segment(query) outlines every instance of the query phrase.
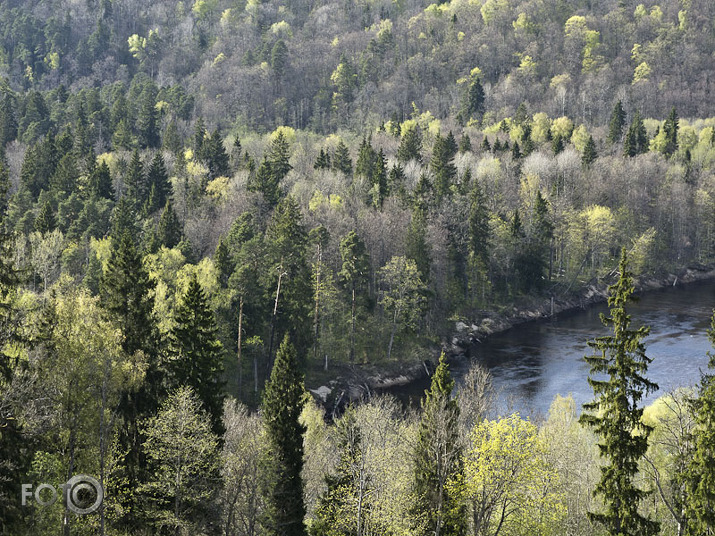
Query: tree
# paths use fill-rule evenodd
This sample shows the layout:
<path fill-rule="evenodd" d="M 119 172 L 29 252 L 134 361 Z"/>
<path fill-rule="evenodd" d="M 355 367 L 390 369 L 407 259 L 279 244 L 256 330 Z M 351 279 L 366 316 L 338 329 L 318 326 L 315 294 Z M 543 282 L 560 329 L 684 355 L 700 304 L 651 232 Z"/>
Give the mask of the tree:
<path fill-rule="evenodd" d="M 598 155 L 597 156 L 596 146 L 592 135 L 589 135 L 589 137 L 583 152 L 581 161 L 584 168 L 589 168 L 596 159 Z"/>
<path fill-rule="evenodd" d="M 287 334 L 278 351 L 270 379 L 263 394 L 262 409 L 262 417 L 266 433 L 267 451 L 262 460 L 261 469 L 262 485 L 261 490 L 265 505 L 262 522 L 264 534 L 274 536 L 302 536 L 306 533 L 304 524 L 305 508 L 303 501 L 303 483 L 301 477 L 301 472 L 303 465 L 303 436 L 306 428 L 298 421 L 303 408 L 304 387 L 302 374 L 299 370 L 297 353 Z"/>
<path fill-rule="evenodd" d="M 146 202 L 145 214 L 152 214 L 165 205 L 171 192 L 171 186 L 164 159 L 160 152 L 157 152 L 152 160 L 147 176 L 147 184 L 149 191 L 149 195 Z"/>
<path fill-rule="evenodd" d="M 206 160 L 209 171 L 210 177 L 214 178 L 222 176 L 227 177 L 231 174 L 230 167 L 230 159 L 228 153 L 226 152 L 224 142 L 217 128 L 206 141 L 205 151 Z"/>
<path fill-rule="evenodd" d="M 473 427 L 470 438 L 471 447 L 466 454 L 464 465 L 464 492 L 467 500 L 475 536 L 498 536 L 502 534 L 523 534 L 560 535 L 558 523 L 563 514 L 560 495 L 557 491 L 558 476 L 546 459 L 546 446 L 540 437 L 537 426 L 515 413 L 508 417 L 493 421 L 485 420 Z"/>
<path fill-rule="evenodd" d="M 340 139 L 336 147 L 332 162 L 333 169 L 340 171 L 344 174 L 349 177 L 352 175 L 352 162 L 347 145 Z"/>
<path fill-rule="evenodd" d="M 163 533 L 168 529 L 177 536 L 189 536 L 193 534 L 204 534 L 213 524 L 212 507 L 217 495 L 219 478 L 218 437 L 211 431 L 211 418 L 204 412 L 199 398 L 190 387 L 183 386 L 171 393 L 159 410 L 157 415 L 149 418 L 142 431 L 146 438 L 143 447 L 147 455 L 151 478 L 138 490 L 147 499 L 150 519 L 149 524 L 154 526 L 157 533 Z"/>
<path fill-rule="evenodd" d="M 106 162 L 102 161 L 99 165 L 93 167 L 89 175 L 88 184 L 90 192 L 101 198 L 113 200 L 115 195 L 110 170 Z"/>
<path fill-rule="evenodd" d="M 176 247 L 181 241 L 183 234 L 182 226 L 174 210 L 170 200 L 167 200 L 158 224 L 156 236 L 158 244 L 170 248 Z"/>
<path fill-rule="evenodd" d="M 39 211 L 34 223 L 34 229 L 42 235 L 44 235 L 52 231 L 57 227 L 53 209 L 49 200 L 46 200 Z"/>
<path fill-rule="evenodd" d="M 459 116 L 460 121 L 464 124 L 473 119 L 479 119 L 479 115 L 483 112 L 484 107 L 485 95 L 479 76 L 472 76 L 466 93 L 463 98 L 462 107 Z"/>
<path fill-rule="evenodd" d="M 188 287 L 174 313 L 174 325 L 169 336 L 170 359 L 169 364 L 173 384 L 177 386 L 188 386 L 195 392 L 202 405 L 210 415 L 214 432 L 221 434 L 221 413 L 223 406 L 223 347 L 217 337 L 217 329 L 215 317 L 208 305 L 206 296 L 194 273 L 189 282 Z"/>
<path fill-rule="evenodd" d="M 376 159 L 374 169 L 371 176 L 372 177 L 373 187 L 371 191 L 373 195 L 373 204 L 375 208 L 380 209 L 385 199 L 389 194 L 388 185 L 388 181 L 386 165 L 386 156 L 381 148 Z"/>
<path fill-rule="evenodd" d="M 136 125 L 139 136 L 139 145 L 143 148 L 156 148 L 160 146 L 159 124 L 158 112 L 156 108 L 156 89 L 153 83 L 148 83 L 140 95 L 139 108 Z"/>
<path fill-rule="evenodd" d="M 355 356 L 355 346 L 356 324 L 358 316 L 358 302 L 359 294 L 367 286 L 370 266 L 368 253 L 364 243 L 354 230 L 348 233 L 340 242 L 340 253 L 342 261 L 342 268 L 339 274 L 340 279 L 350 291 L 351 301 L 350 357 L 350 362 L 354 362 Z"/>
<path fill-rule="evenodd" d="M 676 109 L 673 107 L 663 126 L 663 130 L 665 135 L 665 145 L 663 149 L 663 154 L 668 157 L 672 156 L 678 150 L 678 141 L 679 119 Z"/>
<path fill-rule="evenodd" d="M 454 384 L 443 352 L 422 403 L 422 416 L 420 422 L 417 442 L 414 453 L 414 488 L 415 502 L 411 512 L 416 534 L 441 536 L 460 535 L 466 534 L 466 512 L 459 486 L 463 479 L 462 456 L 458 425 L 459 411 L 456 400 L 451 397 Z"/>
<path fill-rule="evenodd" d="M 247 187 L 249 191 L 258 192 L 262 194 L 264 200 L 270 208 L 274 206 L 279 202 L 281 192 L 279 182 L 276 175 L 272 171 L 271 165 L 266 156 L 264 156 L 264 160 L 260 164 L 256 173 L 251 175 L 248 182 Z"/>
<path fill-rule="evenodd" d="M 646 378 L 648 366 L 652 359 L 646 356 L 642 339 L 648 335 L 650 328 L 642 326 L 636 330 L 629 329 L 631 320 L 626 308 L 627 303 L 632 300 L 634 289 L 632 276 L 628 269 L 628 258 L 624 247 L 620 259 L 618 281 L 609 287 L 609 316 L 602 314 L 601 319 L 604 325 L 613 329 L 613 335 L 600 337 L 587 344 L 599 353 L 585 357 L 592 370 L 588 380 L 594 391 L 595 400 L 584 405 L 585 410 L 579 421 L 593 428 L 600 438 L 599 447 L 601 455 L 607 462 L 601 469 L 601 478 L 594 491 L 603 498 L 605 509 L 602 513 L 589 513 L 589 517 L 603 525 L 609 534 L 615 536 L 636 534 L 645 536 L 658 533 L 659 524 L 642 516 L 638 510 L 639 503 L 646 493 L 635 485 L 634 478 L 638 472 L 638 462 L 646 453 L 648 446 L 648 436 L 652 428 L 642 423 L 643 409 L 638 406 L 644 395 L 657 390 L 658 386 Z M 596 375 L 606 375 L 606 379 L 597 379 Z"/>
<path fill-rule="evenodd" d="M 292 168 L 289 162 L 291 154 L 290 144 L 282 130 L 279 130 L 271 142 L 267 157 L 274 183 L 279 185 Z"/>
<path fill-rule="evenodd" d="M 391 356 L 394 340 L 398 327 L 402 326 L 407 329 L 416 329 L 417 323 L 423 314 L 422 310 L 425 302 L 424 294 L 426 287 L 421 278 L 417 266 L 413 260 L 398 256 L 392 258 L 380 271 L 380 279 L 383 289 L 380 303 L 387 314 L 391 316 L 391 322 L 392 326 L 387 356 L 389 361 Z"/>
<path fill-rule="evenodd" d="M 372 175 L 375 169 L 375 163 L 377 159 L 377 154 L 371 144 L 370 140 L 364 137 L 363 138 L 359 150 L 355 170 L 355 174 L 366 178 L 372 182 Z"/>
<path fill-rule="evenodd" d="M 687 516 L 691 521 L 692 534 L 697 534 L 711 536 L 715 533 L 715 373 L 704 373 L 701 378 L 698 395 L 693 404 L 695 425 L 693 452 L 686 475 L 686 485 L 689 495 L 689 502 L 685 505 Z M 708 333 L 711 342 L 715 348 L 715 312 Z M 709 353 L 708 369 L 715 370 L 715 353 Z"/>
<path fill-rule="evenodd" d="M 142 208 L 148 197 L 149 191 L 146 178 L 144 172 L 144 166 L 140 158 L 138 150 L 134 149 L 132 156 L 124 181 L 127 189 L 126 194 L 131 203 L 133 208 L 138 211 Z"/>
<path fill-rule="evenodd" d="M 406 257 L 414 261 L 416 265 L 423 282 L 428 282 L 430 275 L 431 253 L 431 247 L 427 239 L 427 229 L 426 210 L 416 206 L 412 212 L 412 216 L 407 231 L 405 242 L 405 249 Z"/>
<path fill-rule="evenodd" d="M 330 169 L 330 154 L 321 147 L 319 155 L 314 165 L 314 169 L 318 170 L 319 169 Z"/>
<path fill-rule="evenodd" d="M 455 182 L 457 175 L 457 170 L 453 160 L 457 151 L 457 147 L 451 132 L 446 138 L 438 134 L 434 143 L 432 157 L 430 161 L 430 167 L 434 175 L 434 185 L 436 196 L 438 201 L 450 193 L 450 188 Z"/>
<path fill-rule="evenodd" d="M 607 139 L 609 143 L 614 144 L 620 141 L 625 124 L 626 118 L 626 114 L 623 108 L 620 99 L 614 107 L 610 117 L 608 134 Z"/>
<path fill-rule="evenodd" d="M 401 140 L 397 153 L 397 158 L 399 163 L 406 163 L 412 160 L 422 163 L 422 158 L 421 152 L 422 148 L 422 138 L 420 130 L 418 126 L 414 125 L 406 131 Z"/>
<path fill-rule="evenodd" d="M 631 157 L 647 152 L 648 148 L 648 142 L 647 133 L 639 111 L 636 111 L 633 118 L 626 135 L 623 152 L 624 156 Z"/>

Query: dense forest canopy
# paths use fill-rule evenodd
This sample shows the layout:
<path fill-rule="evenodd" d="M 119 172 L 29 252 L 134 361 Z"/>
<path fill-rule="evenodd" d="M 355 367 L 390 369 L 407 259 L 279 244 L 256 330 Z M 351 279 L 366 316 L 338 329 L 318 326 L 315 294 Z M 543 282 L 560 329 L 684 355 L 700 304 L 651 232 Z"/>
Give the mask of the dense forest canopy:
<path fill-rule="evenodd" d="M 645 412 L 638 402 L 654 386 L 647 381 L 646 328 L 631 330 L 625 307 L 636 280 L 715 264 L 715 122 L 710 91 L 715 68 L 715 5 L 712 1 L 458 0 L 430 5 L 409 0 L 273 1 L 4 0 L 0 5 L 0 513 L 0 534 L 306 534 L 458 534 L 714 534 L 713 382 L 707 374 L 697 388 L 667 394 Z M 378 371 L 396 372 L 438 356 L 459 322 L 487 328 L 496 316 L 614 284 L 611 297 L 613 336 L 594 342 L 593 372 L 610 374 L 611 381 L 593 384 L 599 399 L 580 425 L 574 401 L 558 397 L 546 422 L 496 416 L 489 374 L 475 364 L 456 399 L 446 359 L 440 358 L 420 411 L 409 412 L 382 397 L 330 417 L 304 391 Z M 20 508 L 16 492 L 27 479 L 62 483 L 78 472 L 95 475 L 108 492 L 97 516 L 76 517 L 64 506 Z M 331 391 L 329 404 L 342 397 L 342 387 Z"/>

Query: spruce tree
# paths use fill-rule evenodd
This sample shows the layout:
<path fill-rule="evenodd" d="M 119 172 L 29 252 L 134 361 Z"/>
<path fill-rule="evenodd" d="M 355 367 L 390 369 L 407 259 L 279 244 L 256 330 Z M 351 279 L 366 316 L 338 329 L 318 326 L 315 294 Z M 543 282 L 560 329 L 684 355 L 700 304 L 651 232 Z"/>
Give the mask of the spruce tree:
<path fill-rule="evenodd" d="M 220 176 L 227 177 L 231 174 L 229 154 L 226 152 L 222 137 L 217 128 L 206 141 L 206 146 L 205 150 L 207 163 L 209 170 L 209 174 L 212 179 Z"/>
<path fill-rule="evenodd" d="M 42 206 L 34 222 L 34 230 L 38 232 L 44 236 L 46 234 L 53 231 L 57 227 L 55 218 L 54 211 L 49 200 L 46 200 Z"/>
<path fill-rule="evenodd" d="M 584 168 L 589 168 L 594 161 L 596 160 L 597 156 L 596 148 L 593 136 L 589 135 L 589 138 L 583 152 L 581 161 Z"/>
<path fill-rule="evenodd" d="M 277 176 L 273 173 L 271 165 L 265 155 L 263 160 L 259 166 L 257 172 L 249 177 L 247 188 L 250 191 L 261 193 L 266 204 L 271 207 L 275 206 L 279 201 L 281 192 Z"/>
<path fill-rule="evenodd" d="M 622 106 L 621 101 L 618 101 L 614 107 L 613 111 L 612 111 L 609 123 L 609 129 L 607 139 L 612 145 L 620 141 L 625 124 L 626 114 Z"/>
<path fill-rule="evenodd" d="M 417 442 L 414 451 L 414 471 L 413 490 L 415 501 L 411 509 L 413 527 L 416 535 L 460 536 L 466 534 L 466 508 L 458 491 L 458 484 L 461 480 L 463 468 L 462 463 L 462 452 L 458 428 L 459 410 L 456 399 L 452 398 L 454 382 L 449 372 L 444 353 L 440 357 L 438 366 L 432 378 L 431 385 L 422 402 L 422 416 L 419 426 Z"/>
<path fill-rule="evenodd" d="M 492 148 L 486 135 L 484 135 L 481 146 L 482 151 L 487 152 L 491 152 Z"/>
<path fill-rule="evenodd" d="M 99 165 L 95 166 L 91 171 L 89 176 L 88 183 L 90 194 L 94 194 L 101 198 L 113 200 L 115 195 L 110 170 L 105 161 L 102 161 Z"/>
<path fill-rule="evenodd" d="M 351 161 L 349 150 L 346 144 L 340 139 L 336 147 L 332 163 L 333 169 L 340 171 L 349 177 L 352 175 L 352 159 Z"/>
<path fill-rule="evenodd" d="M 623 152 L 624 156 L 631 157 L 647 152 L 648 148 L 648 139 L 646 130 L 639 111 L 636 111 L 633 118 L 626 135 Z"/>
<path fill-rule="evenodd" d="M 373 205 L 380 210 L 384 201 L 389 194 L 388 187 L 388 181 L 386 165 L 386 156 L 381 148 L 375 162 L 375 166 L 372 174 L 373 188 Z"/>
<path fill-rule="evenodd" d="M 273 177 L 273 181 L 278 185 L 283 180 L 292 168 L 289 162 L 291 154 L 290 145 L 283 132 L 280 130 L 271 143 L 267 158 L 270 165 L 271 173 Z"/>
<path fill-rule="evenodd" d="M 422 159 L 421 151 L 422 149 L 422 137 L 418 126 L 415 126 L 407 130 L 407 131 L 402 138 L 397 151 L 397 158 L 399 163 L 405 163 L 414 160 L 421 163 Z"/>
<path fill-rule="evenodd" d="M 678 140 L 679 118 L 676 110 L 674 106 L 664 124 L 663 128 L 665 135 L 665 146 L 663 150 L 664 155 L 668 157 L 672 156 L 678 150 Z"/>
<path fill-rule="evenodd" d="M 471 144 L 471 139 L 469 135 L 465 133 L 460 140 L 459 147 L 459 152 L 462 153 L 471 152 L 472 149 Z"/>
<path fill-rule="evenodd" d="M 427 240 L 427 220 L 426 211 L 416 205 L 412 212 L 412 216 L 407 231 L 405 249 L 406 257 L 414 261 L 418 269 L 421 278 L 423 282 L 428 282 L 430 274 L 431 254 L 431 248 Z"/>
<path fill-rule="evenodd" d="M 140 210 L 146 201 L 148 196 L 149 190 L 144 172 L 144 166 L 140 158 L 138 150 L 134 149 L 124 182 L 126 186 L 126 195 L 135 210 Z"/>
<path fill-rule="evenodd" d="M 159 209 L 164 206 L 171 191 L 171 185 L 169 181 L 169 177 L 163 157 L 161 153 L 157 152 L 151 162 L 147 176 L 147 184 L 149 189 L 149 193 L 145 214 L 152 214 Z"/>
<path fill-rule="evenodd" d="M 340 253 L 342 261 L 342 268 L 338 275 L 348 291 L 350 296 L 351 312 L 350 363 L 355 361 L 355 347 L 356 325 L 359 313 L 358 309 L 361 296 L 368 285 L 370 265 L 366 245 L 353 229 L 340 241 Z"/>
<path fill-rule="evenodd" d="M 377 158 L 377 154 L 371 144 L 370 140 L 363 137 L 359 150 L 355 170 L 355 174 L 371 180 L 373 172 L 375 168 L 375 162 Z"/>
<path fill-rule="evenodd" d="M 159 245 L 169 248 L 176 247 L 181 241 L 183 233 L 182 226 L 174 210 L 170 200 L 167 200 L 157 227 L 157 240 Z"/>
<path fill-rule="evenodd" d="M 319 154 L 313 167 L 317 170 L 320 169 L 330 169 L 330 157 L 328 152 L 321 148 Z"/>
<path fill-rule="evenodd" d="M 160 146 L 159 123 L 158 112 L 156 108 L 156 89 L 153 84 L 147 84 L 140 96 L 139 109 L 136 126 L 139 136 L 139 145 L 143 148 L 156 148 Z"/>
<path fill-rule="evenodd" d="M 270 536 L 302 536 L 306 535 L 304 517 L 306 512 L 303 500 L 303 485 L 301 474 L 303 463 L 303 435 L 306 429 L 299 420 L 304 404 L 304 393 L 303 376 L 299 369 L 297 353 L 287 334 L 278 351 L 270 379 L 266 386 L 263 396 L 261 413 L 266 434 L 267 450 L 261 462 L 261 490 L 265 506 L 262 521 L 263 534 Z"/>
<path fill-rule="evenodd" d="M 169 350 L 170 356 L 169 367 L 172 383 L 175 387 L 184 386 L 191 387 L 211 417 L 214 433 L 221 433 L 221 421 L 223 401 L 223 347 L 217 336 L 217 327 L 214 315 L 208 304 L 207 297 L 194 273 L 189 282 L 188 287 L 174 313 L 174 324 L 169 336 Z"/>
<path fill-rule="evenodd" d="M 603 526 L 610 536 L 646 536 L 658 534 L 659 524 L 639 514 L 639 504 L 646 494 L 634 481 L 639 470 L 638 464 L 648 449 L 648 438 L 651 428 L 642 422 L 643 407 L 638 407 L 643 397 L 659 388 L 645 376 L 652 358 L 647 357 L 642 339 L 648 335 L 649 327 L 642 326 L 636 330 L 630 329 L 631 318 L 625 306 L 633 300 L 634 284 L 628 265 L 626 251 L 623 247 L 619 268 L 619 280 L 609 288 L 609 316 L 601 314 L 603 324 L 613 329 L 613 335 L 600 337 L 588 343 L 597 353 L 585 358 L 591 368 L 588 381 L 594 391 L 595 400 L 584 405 L 585 412 L 580 416 L 580 422 L 591 427 L 599 437 L 599 450 L 606 463 L 601 468 L 601 478 L 595 489 L 595 494 L 602 497 L 604 510 L 598 513 L 589 512 L 589 517 Z"/>
<path fill-rule="evenodd" d="M 715 536 L 715 372 L 715 353 L 710 352 L 708 367 L 711 372 L 702 374 L 697 397 L 693 402 L 695 429 L 693 435 L 693 453 L 685 478 L 689 499 L 686 505 L 686 516 L 690 522 L 691 532 L 688 534 L 703 536 Z M 715 348 L 715 311 L 708 334 L 711 343 Z"/>
<path fill-rule="evenodd" d="M 434 175 L 434 187 L 436 196 L 438 201 L 449 194 L 451 186 L 454 184 L 457 174 L 457 170 L 453 160 L 457 150 L 456 143 L 453 144 L 454 139 L 451 133 L 445 138 L 438 134 L 434 142 L 432 158 L 431 157 L 430 166 Z"/>
<path fill-rule="evenodd" d="M 479 77 L 473 76 L 471 80 L 467 91 L 463 100 L 462 108 L 459 119 L 463 124 L 468 122 L 472 119 L 478 119 L 484 109 L 485 93 Z"/>

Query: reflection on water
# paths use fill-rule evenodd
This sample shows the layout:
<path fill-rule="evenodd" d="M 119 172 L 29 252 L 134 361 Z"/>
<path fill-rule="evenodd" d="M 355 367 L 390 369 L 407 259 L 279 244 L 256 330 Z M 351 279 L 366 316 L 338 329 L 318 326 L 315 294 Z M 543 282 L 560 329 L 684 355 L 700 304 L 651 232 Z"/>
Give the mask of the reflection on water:
<path fill-rule="evenodd" d="M 608 330 L 601 324 L 599 314 L 608 310 L 605 303 L 578 312 L 562 314 L 553 319 L 523 324 L 503 333 L 492 336 L 483 343 L 472 346 L 469 354 L 490 369 L 496 387 L 500 392 L 500 412 L 519 411 L 524 415 L 545 415 L 554 396 L 572 394 L 578 406 L 592 399 L 592 392 L 587 380 L 589 367 L 582 357 L 591 352 L 585 341 L 608 334 Z M 660 391 L 650 396 L 649 401 L 668 389 L 695 384 L 708 363 L 707 352 L 712 349 L 706 333 L 715 303 L 715 282 L 706 282 L 648 292 L 636 303 L 629 306 L 633 326 L 650 325 L 652 334 L 645 339 L 647 355 L 654 359 L 649 368 L 648 378 L 660 385 Z M 468 366 L 467 360 L 451 366 L 458 385 Z M 402 394 L 415 398 L 421 395 L 427 384 L 413 386 Z"/>

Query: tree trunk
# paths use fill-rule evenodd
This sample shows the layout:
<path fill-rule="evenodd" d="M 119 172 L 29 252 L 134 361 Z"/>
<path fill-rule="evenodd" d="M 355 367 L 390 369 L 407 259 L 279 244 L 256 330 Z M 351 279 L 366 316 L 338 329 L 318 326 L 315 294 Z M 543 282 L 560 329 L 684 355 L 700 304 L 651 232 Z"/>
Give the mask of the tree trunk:
<path fill-rule="evenodd" d="M 353 280 L 352 287 L 351 317 L 351 335 L 350 358 L 350 363 L 354 362 L 355 356 L 355 341 L 356 319 L 356 295 L 355 284 Z"/>
<path fill-rule="evenodd" d="M 286 273 L 281 271 L 278 278 L 276 294 L 270 325 L 269 340 L 267 360 L 269 372 L 272 367 L 272 359 L 273 343 L 275 327 L 275 321 L 277 314 L 282 279 L 285 274 Z"/>

